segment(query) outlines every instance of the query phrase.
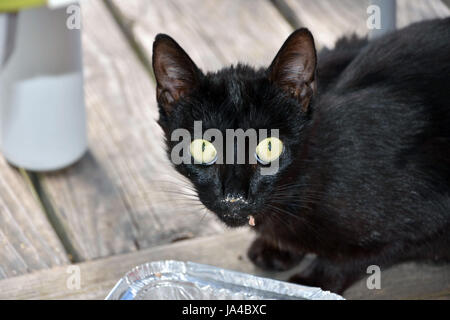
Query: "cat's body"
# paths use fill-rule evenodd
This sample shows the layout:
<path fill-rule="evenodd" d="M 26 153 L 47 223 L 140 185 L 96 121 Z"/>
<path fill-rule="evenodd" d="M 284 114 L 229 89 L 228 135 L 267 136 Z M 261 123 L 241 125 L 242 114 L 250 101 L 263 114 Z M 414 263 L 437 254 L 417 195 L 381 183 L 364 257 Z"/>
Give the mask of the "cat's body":
<path fill-rule="evenodd" d="M 251 166 L 240 165 L 202 168 L 189 166 L 177 166 L 178 170 L 192 180 L 203 203 L 226 222 L 233 225 L 225 216 L 229 210 L 237 217 L 247 211 L 255 217 L 257 230 L 260 236 L 248 251 L 251 258 L 259 266 L 283 269 L 292 266 L 306 253 L 317 253 L 316 262 L 292 280 L 309 285 L 314 285 L 340 292 L 366 272 L 367 267 L 374 264 L 383 267 L 407 260 L 450 261 L 450 18 L 416 24 L 371 42 L 356 39 L 340 42 L 335 49 L 319 55 L 316 81 L 315 60 L 307 35 L 301 32 L 289 38 L 268 70 L 257 71 L 244 67 L 225 69 L 214 75 L 198 75 L 197 86 L 169 100 L 174 116 L 169 121 L 168 102 L 159 96 L 162 126 L 168 135 L 177 127 L 188 127 L 191 120 L 204 120 L 207 127 L 226 128 L 279 127 L 286 151 L 280 158 L 280 171 L 273 177 L 260 177 Z M 227 181 L 233 184 L 232 193 L 242 194 L 249 200 L 239 208 L 218 206 L 212 198 L 228 193 Z M 198 104 L 212 112 L 206 117 L 195 113 Z M 267 199 L 259 200 L 257 193 Z"/>
<path fill-rule="evenodd" d="M 319 94 L 313 105 L 314 109 L 312 119 L 304 133 L 307 144 L 298 159 L 298 178 L 294 181 L 306 186 L 291 190 L 292 194 L 305 199 L 301 204 L 311 208 L 301 210 L 300 218 L 289 221 L 296 234 L 283 232 L 284 224 L 280 222 L 261 223 L 258 228 L 262 235 L 271 233 L 272 240 L 293 251 L 313 252 L 327 259 L 336 271 L 335 279 L 340 279 L 340 273 L 362 274 L 370 264 L 383 266 L 401 261 L 422 259 L 450 261 L 450 19 L 434 24 L 418 24 L 369 44 L 361 50 L 343 72 L 322 86 L 326 89 L 320 94 L 321 60 L 319 54 Z M 296 204 L 291 204 L 289 211 L 294 211 Z"/>

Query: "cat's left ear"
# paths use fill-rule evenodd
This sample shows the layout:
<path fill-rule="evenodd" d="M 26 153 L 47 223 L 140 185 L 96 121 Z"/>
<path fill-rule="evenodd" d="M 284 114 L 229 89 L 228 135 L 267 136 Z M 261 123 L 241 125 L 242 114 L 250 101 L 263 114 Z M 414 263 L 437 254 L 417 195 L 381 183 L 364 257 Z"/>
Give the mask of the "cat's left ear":
<path fill-rule="evenodd" d="M 153 69 L 157 84 L 157 100 L 167 114 L 171 113 L 174 103 L 182 97 L 186 96 L 198 83 L 201 72 L 185 51 L 169 36 L 162 34 L 158 34 L 155 39 L 153 46 Z"/>
<path fill-rule="evenodd" d="M 268 69 L 269 79 L 290 95 L 299 101 L 301 107 L 304 112 L 308 111 L 310 101 L 316 90 L 316 74 L 317 56 L 313 37 L 308 29 L 302 28 L 292 33 L 285 42 L 279 51 Z"/>

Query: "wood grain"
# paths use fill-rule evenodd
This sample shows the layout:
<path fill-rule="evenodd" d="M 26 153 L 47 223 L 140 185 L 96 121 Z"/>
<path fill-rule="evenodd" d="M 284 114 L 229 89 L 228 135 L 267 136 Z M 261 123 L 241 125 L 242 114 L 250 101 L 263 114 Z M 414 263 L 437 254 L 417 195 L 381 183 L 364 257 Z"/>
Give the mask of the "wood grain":
<path fill-rule="evenodd" d="M 186 0 L 182 1 L 170 0 L 160 0 L 150 1 L 140 0 L 138 1 L 114 1 L 126 17 L 130 19 L 135 36 L 143 45 L 148 55 L 151 56 L 153 40 L 157 33 L 165 33 L 173 37 L 188 53 L 198 66 L 207 71 L 216 70 L 226 65 L 242 62 L 257 66 L 268 65 L 272 60 L 284 41 L 293 30 L 289 24 L 269 1 L 262 0 L 254 1 L 224 0 Z"/>
<path fill-rule="evenodd" d="M 68 263 L 69 261 L 59 240 L 49 223 L 37 200 L 33 195 L 25 180 L 18 171 L 7 164 L 3 157 L 0 157 L 0 279 L 15 276 L 33 271 L 52 267 Z"/>
<path fill-rule="evenodd" d="M 267 272 L 257 268 L 246 258 L 246 251 L 253 238 L 253 233 L 246 229 L 225 232 L 219 235 L 189 240 L 173 244 L 165 245 L 130 253 L 77 264 L 80 272 L 81 285 L 79 289 L 71 289 L 67 286 L 67 282 L 73 271 L 66 266 L 40 271 L 14 278 L 0 280 L 0 299 L 104 299 L 118 280 L 134 267 L 147 262 L 165 260 L 191 261 L 270 278 L 285 280 L 294 273 L 300 270 L 312 260 L 310 258 L 293 270 L 281 273 Z M 344 292 L 344 297 L 348 299 L 450 299 L 450 268 L 446 266 L 429 266 L 410 263 L 396 266 L 387 270 L 381 270 L 381 290 L 368 290 L 366 284 L 366 277 Z"/>
<path fill-rule="evenodd" d="M 442 1 L 438 0 L 421 0 L 415 1 L 401 0 L 397 0 L 397 27 L 401 28 L 415 22 L 425 20 L 438 18 L 442 18 L 450 16 L 450 8 L 445 5 Z"/>
<path fill-rule="evenodd" d="M 277 0 L 278 3 L 283 2 L 294 11 L 300 24 L 295 27 L 306 27 L 313 33 L 317 46 L 320 48 L 324 46 L 332 48 L 336 40 L 342 35 L 347 34 L 355 33 L 359 35 L 363 35 L 367 34 L 366 20 L 367 16 L 366 10 L 370 0 L 343 0 L 339 1 L 323 0 L 312 1 L 302 0 Z"/>
<path fill-rule="evenodd" d="M 443 3 L 449 8 L 450 8 L 450 0 L 442 0 Z"/>
<path fill-rule="evenodd" d="M 368 276 L 355 284 L 345 292 L 344 296 L 349 299 L 400 299 L 404 300 L 409 299 L 450 299 L 450 265 L 430 265 L 415 263 L 404 263 L 385 270 L 381 270 L 381 288 L 369 290 L 366 284 Z"/>
<path fill-rule="evenodd" d="M 336 40 L 343 35 L 355 33 L 360 36 L 365 36 L 368 32 L 366 21 L 368 17 L 367 8 L 370 4 L 370 0 L 342 0 L 338 1 L 328 0 L 318 0 L 314 1 L 302 0 L 275 0 L 283 3 L 294 11 L 300 24 L 296 27 L 306 27 L 311 30 L 319 47 L 325 46 L 331 48 L 333 47 Z M 397 0 L 397 27 L 400 28 L 418 21 L 440 17 L 445 17 L 450 15 L 449 9 L 439 0 Z"/>
<path fill-rule="evenodd" d="M 10 279 L 0 280 L 0 299 L 104 299 L 108 293 L 119 279 L 135 266 L 151 261 L 168 260 L 191 261 L 213 265 L 234 270 L 259 274 L 265 274 L 256 269 L 246 258 L 244 253 L 253 236 L 246 230 L 230 232 L 216 236 L 190 240 L 140 251 L 77 264 L 80 269 L 81 286 L 79 290 L 71 290 L 66 285 L 68 278 L 71 274 L 67 267 L 57 267 L 49 270 Z"/>

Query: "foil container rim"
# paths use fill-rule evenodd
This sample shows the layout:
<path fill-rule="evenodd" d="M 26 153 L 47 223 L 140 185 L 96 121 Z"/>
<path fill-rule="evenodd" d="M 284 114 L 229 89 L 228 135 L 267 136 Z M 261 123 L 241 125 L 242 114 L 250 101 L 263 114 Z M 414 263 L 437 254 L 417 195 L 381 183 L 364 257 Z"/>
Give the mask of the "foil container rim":
<path fill-rule="evenodd" d="M 173 279 L 175 275 L 192 275 L 201 278 L 205 282 L 209 281 L 230 286 L 244 286 L 252 290 L 263 292 L 269 292 L 286 299 L 330 300 L 344 300 L 343 296 L 315 287 L 310 287 L 273 279 L 258 276 L 237 271 L 229 270 L 213 266 L 187 261 L 188 262 L 173 260 L 162 260 L 148 262 L 136 266 L 127 272 L 116 284 L 104 300 L 128 299 L 132 298 L 147 284 L 154 282 Z M 125 292 L 128 295 L 124 298 Z"/>

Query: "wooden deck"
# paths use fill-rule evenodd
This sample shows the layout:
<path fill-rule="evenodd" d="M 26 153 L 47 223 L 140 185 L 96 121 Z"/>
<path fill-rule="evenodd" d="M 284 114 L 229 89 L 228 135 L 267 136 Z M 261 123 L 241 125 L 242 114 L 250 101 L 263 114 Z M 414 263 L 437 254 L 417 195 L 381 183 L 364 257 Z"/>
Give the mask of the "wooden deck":
<path fill-rule="evenodd" d="M 268 64 L 288 35 L 298 26 L 306 26 L 312 30 L 319 46 L 331 46 L 340 35 L 351 32 L 366 34 L 365 20 L 368 1 L 360 0 L 271 0 L 244 1 L 234 0 L 104 0 L 87 0 L 82 3 L 85 88 L 88 119 L 89 151 L 77 164 L 59 172 L 40 174 L 12 168 L 0 157 L 0 299 L 102 299 L 121 276 L 135 265 L 149 261 L 167 259 L 188 260 L 256 274 L 285 279 L 289 273 L 264 273 L 252 266 L 244 254 L 253 236 L 247 229 L 232 231 L 226 229 L 198 203 L 192 203 L 183 196 L 187 182 L 173 171 L 163 151 L 161 130 L 156 123 L 155 85 L 150 64 L 152 42 L 157 33 L 168 33 L 182 45 L 201 68 L 211 70 L 240 61 L 255 65 Z M 383 272 L 382 290 L 367 290 L 363 280 L 345 292 L 347 298 L 450 298 L 450 266 L 421 266 L 408 263 Z M 439 0 L 398 0 L 398 26 L 425 19 L 450 15 L 450 10 Z M 81 267 L 82 287 L 76 291 L 66 288 L 67 267 L 74 263 Z"/>

